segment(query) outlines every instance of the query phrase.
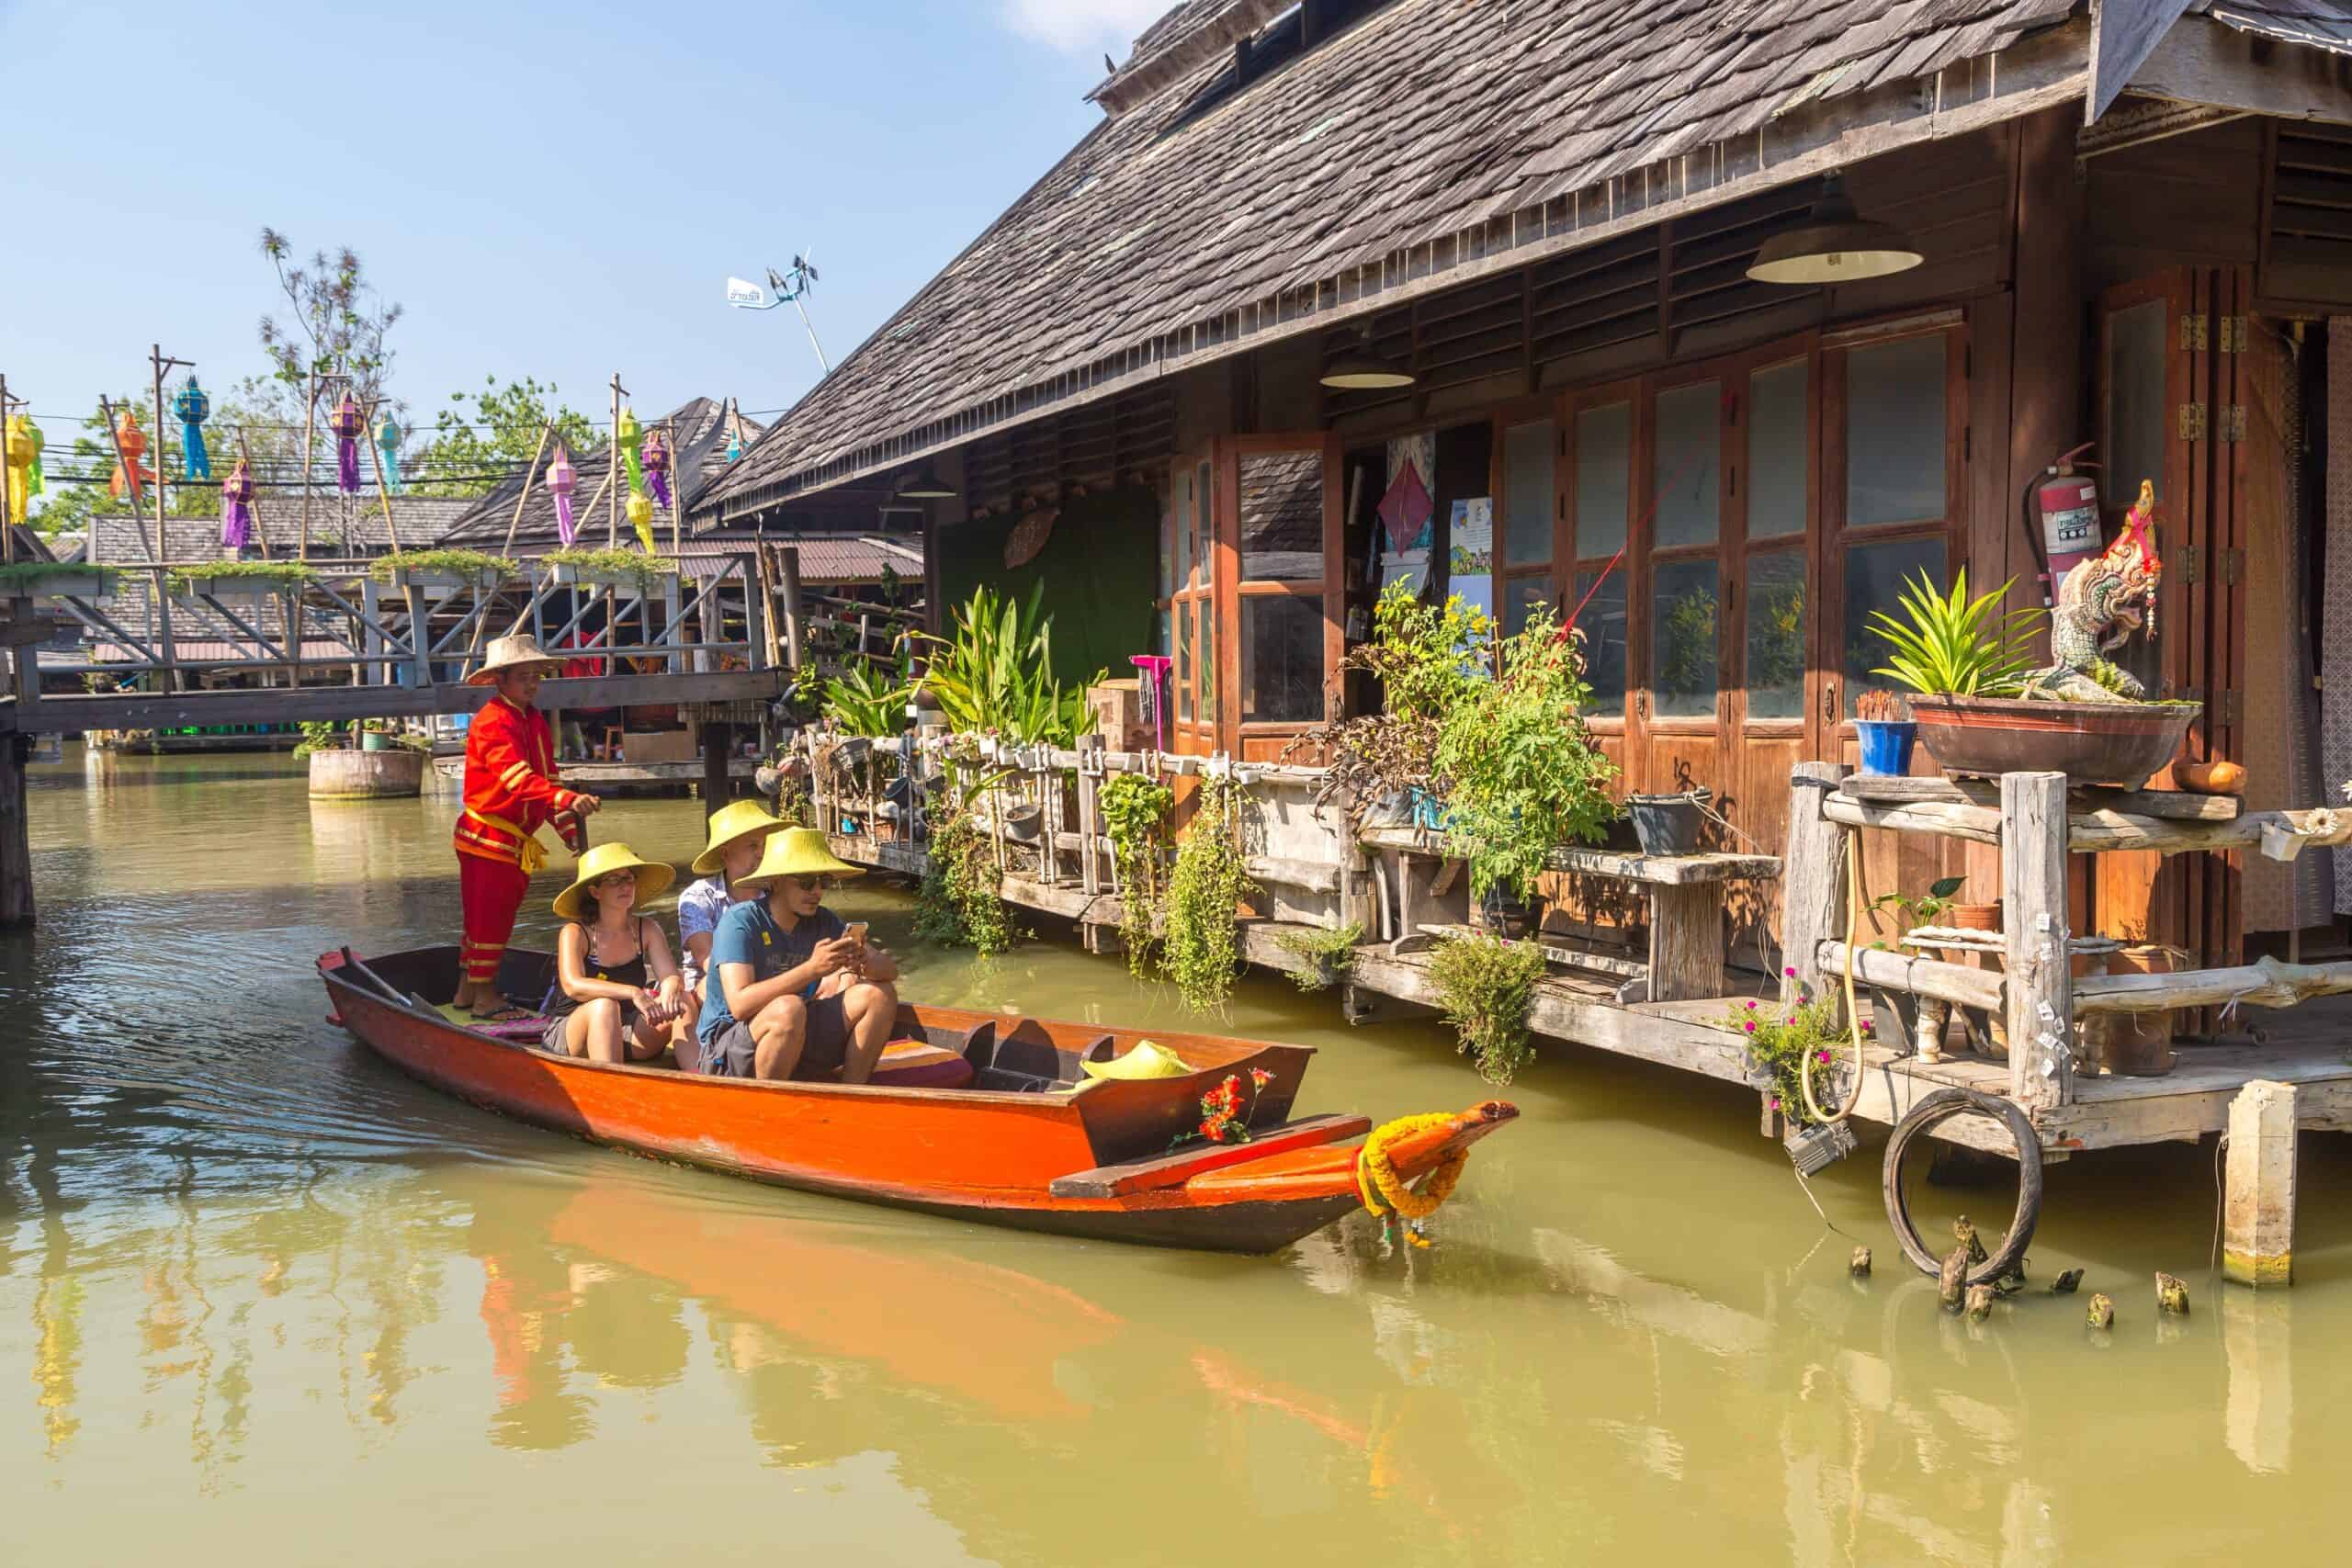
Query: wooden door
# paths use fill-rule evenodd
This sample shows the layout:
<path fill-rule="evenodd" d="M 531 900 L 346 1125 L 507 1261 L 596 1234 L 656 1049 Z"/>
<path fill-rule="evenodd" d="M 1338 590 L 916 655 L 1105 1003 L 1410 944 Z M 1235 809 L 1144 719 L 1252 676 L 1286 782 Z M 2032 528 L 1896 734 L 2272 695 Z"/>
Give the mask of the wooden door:
<path fill-rule="evenodd" d="M 1216 750 L 1217 690 L 1215 676 L 1216 626 L 1214 506 L 1215 469 L 1210 454 L 1204 451 L 1172 458 L 1166 520 L 1170 585 L 1169 617 L 1173 716 L 1170 747 L 1180 755 L 1205 755 Z"/>
<path fill-rule="evenodd" d="M 1215 649 L 1204 644 L 1200 663 L 1217 683 L 1214 730 L 1217 749 L 1246 761 L 1278 761 L 1301 733 L 1322 724 L 1339 711 L 1345 609 L 1340 447 L 1336 435 L 1313 433 L 1220 437 L 1215 444 Z"/>
<path fill-rule="evenodd" d="M 2199 700 L 2207 705 L 2185 743 L 2181 761 L 2231 757 L 2237 740 L 2244 640 L 2244 484 L 2229 443 L 2217 439 L 2228 428 L 2237 388 L 2237 341 L 2244 332 L 2245 277 L 2233 269 L 2179 268 L 2105 291 L 2098 303 L 2100 505 L 2109 540 L 2116 536 L 2144 479 L 2154 487 L 2156 542 L 2164 566 L 2153 638 L 2137 636 L 2113 657 L 2158 695 Z M 2208 964 L 2233 964 L 2241 951 L 2235 863 L 2230 855 L 2098 855 L 2092 880 L 2095 927 L 2102 933 L 2179 945 Z M 2169 769 L 2152 782 L 2158 788 L 2172 784 Z"/>
<path fill-rule="evenodd" d="M 1637 499 L 1628 557 L 1634 626 L 1647 632 L 1633 640 L 1634 689 L 1627 730 L 1628 778 L 1634 790 L 1663 794 L 1703 786 L 1718 796 L 1727 794 L 1724 710 L 1733 700 L 1724 669 L 1725 615 L 1726 501 L 1733 468 L 1725 462 L 1726 379 L 1721 367 L 1654 378 L 1638 402 L 1633 465 Z"/>

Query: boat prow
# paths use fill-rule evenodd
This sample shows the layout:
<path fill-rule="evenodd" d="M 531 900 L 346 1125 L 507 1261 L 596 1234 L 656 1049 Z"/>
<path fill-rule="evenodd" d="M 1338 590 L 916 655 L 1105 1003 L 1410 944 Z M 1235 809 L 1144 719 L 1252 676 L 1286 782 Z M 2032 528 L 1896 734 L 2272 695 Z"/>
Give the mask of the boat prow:
<path fill-rule="evenodd" d="M 1148 1037 L 1192 1070 L 1175 1077 L 1090 1078 L 1081 1064 L 1117 1058 L 1146 1040 L 1145 1032 L 924 1006 L 902 1006 L 892 1044 L 872 1083 L 762 1082 L 700 1077 L 663 1066 L 605 1064 L 559 1055 L 452 1021 L 431 999 L 454 994 L 457 950 L 442 946 L 362 961 L 345 948 L 318 961 L 339 1022 L 390 1064 L 437 1088 L 506 1115 L 626 1149 L 794 1188 L 989 1223 L 1123 1242 L 1254 1253 L 1279 1250 L 1363 1203 L 1358 1142 L 1374 1130 L 1362 1115 L 1290 1116 L 1312 1048 L 1280 1043 L 1159 1031 Z M 1453 1114 L 1407 1119 L 1379 1134 L 1387 1167 L 1405 1183 L 1438 1170 L 1519 1114 L 1507 1102 L 1488 1101 Z M 1202 1098 L 1230 1079 L 1250 1087 L 1244 1142 L 1198 1139 Z M 508 996 L 541 995 L 552 968 L 549 955 L 511 950 L 499 979 Z"/>

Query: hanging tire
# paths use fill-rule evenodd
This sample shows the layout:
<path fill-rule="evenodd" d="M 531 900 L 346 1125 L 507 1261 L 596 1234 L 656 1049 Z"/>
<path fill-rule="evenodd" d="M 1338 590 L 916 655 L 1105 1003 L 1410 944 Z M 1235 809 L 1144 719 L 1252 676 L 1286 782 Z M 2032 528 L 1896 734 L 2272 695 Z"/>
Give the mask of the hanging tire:
<path fill-rule="evenodd" d="M 2044 1186 L 2038 1135 L 2026 1111 L 2009 1100 L 1949 1088 L 1923 1098 L 1896 1123 L 1887 1145 L 1883 1166 L 1883 1190 L 1888 1218 L 1905 1257 L 1928 1277 L 1939 1276 L 1942 1260 L 1928 1250 L 1908 1212 L 1902 1179 L 1905 1161 L 1914 1144 L 1943 1122 L 1962 1115 L 1977 1115 L 2004 1123 L 2017 1145 L 2019 1181 L 2017 1208 L 2001 1247 L 1966 1276 L 1968 1284 L 1987 1284 L 2010 1274 L 2021 1265 L 2039 1220 Z"/>

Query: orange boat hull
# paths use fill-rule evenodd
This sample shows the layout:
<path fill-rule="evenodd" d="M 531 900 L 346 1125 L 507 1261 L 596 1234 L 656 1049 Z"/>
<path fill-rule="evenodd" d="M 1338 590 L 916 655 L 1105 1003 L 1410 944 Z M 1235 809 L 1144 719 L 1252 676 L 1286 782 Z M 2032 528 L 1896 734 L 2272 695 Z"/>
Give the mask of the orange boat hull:
<path fill-rule="evenodd" d="M 356 960 L 346 952 L 322 956 L 319 968 L 340 1022 L 379 1056 L 424 1083 L 505 1115 L 620 1148 L 797 1189 L 1003 1225 L 1148 1245 L 1259 1253 L 1280 1249 L 1357 1207 L 1354 1140 L 1370 1128 L 1363 1117 L 1286 1118 L 1311 1050 L 1281 1043 L 1163 1032 L 1152 1036 L 1199 1070 L 1183 1079 L 1103 1081 L 1074 1089 L 1080 1055 L 1123 1054 L 1141 1033 L 932 1008 L 902 1009 L 900 1032 L 959 1042 L 984 1062 L 978 1080 L 1022 1087 L 947 1089 L 710 1078 L 660 1066 L 599 1064 L 515 1045 L 450 1022 L 423 999 L 454 987 L 454 948 Z M 1251 1108 L 1251 1144 L 1169 1145 L 1198 1118 L 1198 1097 L 1229 1073 L 1270 1075 Z M 1517 1115 L 1514 1108 L 1489 1102 L 1395 1147 L 1392 1161 L 1408 1179 Z M 508 961 L 543 974 L 545 956 L 515 952 Z"/>

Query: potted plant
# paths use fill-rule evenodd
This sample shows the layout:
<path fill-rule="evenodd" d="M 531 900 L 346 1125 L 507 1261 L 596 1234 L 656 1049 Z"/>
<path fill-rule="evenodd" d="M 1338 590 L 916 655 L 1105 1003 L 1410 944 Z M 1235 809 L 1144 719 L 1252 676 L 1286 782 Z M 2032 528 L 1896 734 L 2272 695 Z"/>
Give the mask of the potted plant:
<path fill-rule="evenodd" d="M 224 559 L 175 569 L 166 574 L 167 588 L 177 601 L 194 608 L 208 601 L 215 604 L 254 609 L 288 592 L 299 594 L 315 574 L 310 567 L 298 561 Z"/>
<path fill-rule="evenodd" d="M 517 573 L 516 564 L 503 557 L 481 550 L 454 547 L 401 552 L 378 560 L 371 570 L 376 579 L 404 591 L 410 587 L 493 592 Z"/>
<path fill-rule="evenodd" d="M 1291 973 L 1299 990 L 1311 993 L 1329 989 L 1345 974 L 1364 934 L 1361 925 L 1351 922 L 1339 928 L 1287 932 L 1276 937 L 1277 945 L 1302 962 L 1302 967 Z"/>
<path fill-rule="evenodd" d="M 1706 825 L 1713 794 L 1704 787 L 1696 787 L 1672 794 L 1634 794 L 1628 796 L 1626 805 L 1640 852 L 1654 856 L 1679 856 L 1698 853 L 1704 848 Z"/>
<path fill-rule="evenodd" d="M 2138 788 L 2171 760 L 2202 704 L 2140 701 L 2137 681 L 2100 655 L 2115 627 L 2139 624 L 2138 599 L 2115 592 L 2086 600 L 2093 586 L 2116 578 L 2103 556 L 2075 569 L 2098 575 L 2081 582 L 2070 575 L 2051 628 L 2054 664 L 2035 670 L 2030 649 L 2040 610 L 1997 611 L 2009 585 L 1971 600 L 1964 568 L 1945 594 L 1922 575 L 1899 598 L 1900 617 L 1873 610 L 1870 628 L 1894 649 L 1887 664 L 1873 671 L 1907 687 L 1919 737 L 1946 773 L 1992 776 L 2013 771 L 2055 771 L 2077 782 Z M 2130 592 L 2154 600 L 2154 577 L 2141 577 Z"/>
<path fill-rule="evenodd" d="M 679 569 L 676 559 L 618 547 L 571 547 L 549 552 L 541 558 L 556 584 L 612 590 L 619 597 L 631 599 L 662 597 L 667 586 L 676 581 Z"/>
<path fill-rule="evenodd" d="M 1506 926 L 1529 924 L 1527 910 L 1554 849 L 1569 842 L 1599 842 L 1619 809 L 1607 793 L 1616 773 L 1580 717 L 1590 698 L 1578 642 L 1561 637 L 1548 609 L 1536 607 L 1520 634 L 1498 640 L 1487 656 L 1495 673 L 1456 690 L 1440 718 L 1431 765 L 1439 793 L 1446 802 L 1446 825 L 1469 861 L 1472 894 Z"/>
<path fill-rule="evenodd" d="M 0 599 L 28 601 L 53 601 L 67 598 L 89 600 L 102 598 L 112 592 L 118 574 L 113 570 L 78 562 L 28 560 L 0 566 Z"/>
<path fill-rule="evenodd" d="M 1901 776 L 1908 774 L 1918 729 L 1907 705 L 1897 693 L 1875 689 L 1863 692 L 1857 697 L 1855 723 L 1860 743 L 1860 772 L 1865 775 Z"/>

